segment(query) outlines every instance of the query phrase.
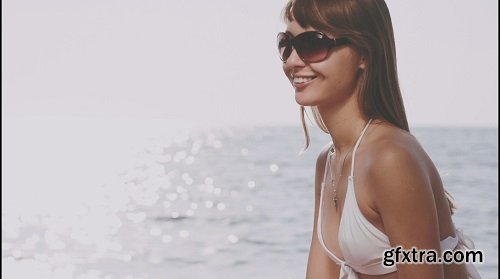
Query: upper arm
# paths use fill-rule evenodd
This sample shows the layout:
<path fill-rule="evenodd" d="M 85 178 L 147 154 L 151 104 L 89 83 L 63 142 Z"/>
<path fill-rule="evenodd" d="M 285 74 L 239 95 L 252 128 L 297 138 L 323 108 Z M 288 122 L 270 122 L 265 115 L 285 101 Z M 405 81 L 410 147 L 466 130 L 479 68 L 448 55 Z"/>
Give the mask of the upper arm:
<path fill-rule="evenodd" d="M 307 268 L 306 279 L 325 279 L 338 277 L 339 271 L 338 267 L 328 256 L 320 244 L 317 234 L 317 222 L 319 211 L 319 205 L 321 194 L 321 185 L 323 178 L 327 155 L 329 148 L 328 144 L 320 153 L 316 161 L 315 184 L 315 202 L 313 231 L 309 254 Z"/>
<path fill-rule="evenodd" d="M 432 249 L 440 253 L 439 228 L 436 208 L 428 168 L 419 148 L 394 144 L 377 150 L 376 163 L 370 166 L 369 177 L 373 187 L 373 192 L 376 209 L 380 215 L 384 228 L 392 247 L 400 246 L 407 251 L 414 247 L 418 249 Z M 398 278 L 443 278 L 443 270 L 441 265 L 433 264 L 399 264 L 398 269 Z"/>

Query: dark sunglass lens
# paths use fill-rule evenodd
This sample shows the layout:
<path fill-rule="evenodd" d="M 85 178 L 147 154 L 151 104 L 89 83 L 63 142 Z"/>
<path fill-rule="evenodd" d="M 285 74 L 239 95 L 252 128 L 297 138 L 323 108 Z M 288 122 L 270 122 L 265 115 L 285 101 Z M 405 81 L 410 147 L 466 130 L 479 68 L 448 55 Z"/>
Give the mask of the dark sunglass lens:
<path fill-rule="evenodd" d="M 279 33 L 277 39 L 277 44 L 280 57 L 283 61 L 287 59 L 291 52 L 290 40 L 287 34 L 285 33 Z"/>
<path fill-rule="evenodd" d="M 328 40 L 325 40 L 324 34 L 313 32 L 307 32 L 300 35 L 295 38 L 295 47 L 298 53 L 303 60 L 307 62 L 316 62 L 325 59 L 328 53 Z"/>
<path fill-rule="evenodd" d="M 288 59 L 292 52 L 292 47 L 288 46 L 283 48 L 282 48 L 280 52 L 281 59 L 282 61 L 286 61 Z"/>

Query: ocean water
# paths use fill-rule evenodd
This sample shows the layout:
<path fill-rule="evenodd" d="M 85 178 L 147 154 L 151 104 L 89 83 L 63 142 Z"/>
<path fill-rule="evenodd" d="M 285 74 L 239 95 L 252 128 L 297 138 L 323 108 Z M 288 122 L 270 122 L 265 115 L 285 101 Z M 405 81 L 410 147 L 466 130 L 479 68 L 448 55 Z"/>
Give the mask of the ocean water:
<path fill-rule="evenodd" d="M 308 151 L 299 156 L 304 141 L 300 126 L 239 127 L 204 129 L 183 129 L 161 121 L 113 121 L 12 119 L 3 123 L 2 164 L 2 278 L 75 278 L 79 279 L 150 278 L 180 279 L 189 278 L 304 278 L 313 220 L 314 166 L 317 153 L 330 139 L 317 129 L 312 129 L 312 144 Z M 483 278 L 497 278 L 498 262 L 498 128 L 414 128 L 413 133 L 420 141 L 439 169 L 446 187 L 454 196 L 459 206 L 453 220 L 475 241 L 476 248 L 484 250 L 485 262 L 477 266 Z"/>

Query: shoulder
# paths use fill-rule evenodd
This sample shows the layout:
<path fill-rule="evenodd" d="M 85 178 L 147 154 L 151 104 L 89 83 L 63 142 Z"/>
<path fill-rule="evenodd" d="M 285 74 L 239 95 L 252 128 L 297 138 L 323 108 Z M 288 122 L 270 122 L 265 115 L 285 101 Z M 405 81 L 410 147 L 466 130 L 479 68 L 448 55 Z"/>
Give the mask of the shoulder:
<path fill-rule="evenodd" d="M 374 176 L 383 178 L 380 171 L 386 172 L 389 171 L 399 172 L 409 168 L 414 171 L 420 168 L 425 168 L 429 162 L 429 159 L 426 153 L 417 140 L 412 134 L 403 130 L 395 128 L 386 129 L 377 136 L 368 144 L 363 153 L 369 164 L 369 174 Z"/>
<path fill-rule="evenodd" d="M 374 195 L 376 195 L 376 200 L 383 200 L 391 197 L 400 199 L 404 196 L 408 196 L 411 192 L 416 192 L 424 194 L 431 192 L 431 178 L 432 162 L 414 136 L 403 130 L 392 127 L 384 127 L 382 131 L 368 144 L 363 153 L 365 162 L 364 167 L 366 175 L 370 182 Z"/>
<path fill-rule="evenodd" d="M 373 130 L 372 136 L 365 146 L 364 158 L 369 158 L 369 162 L 365 163 L 364 170 L 367 178 L 368 190 L 379 219 L 392 246 L 402 245 L 404 247 L 416 247 L 420 249 L 439 249 L 439 221 L 432 186 L 432 165 L 430 160 L 416 138 L 407 132 L 393 127 L 380 127 Z M 417 272 L 414 265 L 399 265 L 397 274 L 402 275 Z"/>

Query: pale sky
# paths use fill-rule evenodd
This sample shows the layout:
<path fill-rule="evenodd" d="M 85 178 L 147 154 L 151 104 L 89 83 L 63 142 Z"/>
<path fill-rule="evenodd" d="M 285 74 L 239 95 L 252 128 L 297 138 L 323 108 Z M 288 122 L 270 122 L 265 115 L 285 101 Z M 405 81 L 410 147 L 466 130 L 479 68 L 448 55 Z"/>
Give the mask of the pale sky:
<path fill-rule="evenodd" d="M 299 115 L 292 88 L 283 75 L 275 44 L 276 33 L 286 28 L 279 15 L 285 1 L 197 0 L 45 0 L 2 0 L 2 115 L 7 116 L 24 116 L 134 118 L 159 118 L 180 122 L 197 121 L 236 124 L 299 124 Z M 396 34 L 399 74 L 410 126 L 498 126 L 498 2 L 494 0 L 429 0 L 413 1 L 387 0 Z"/>

